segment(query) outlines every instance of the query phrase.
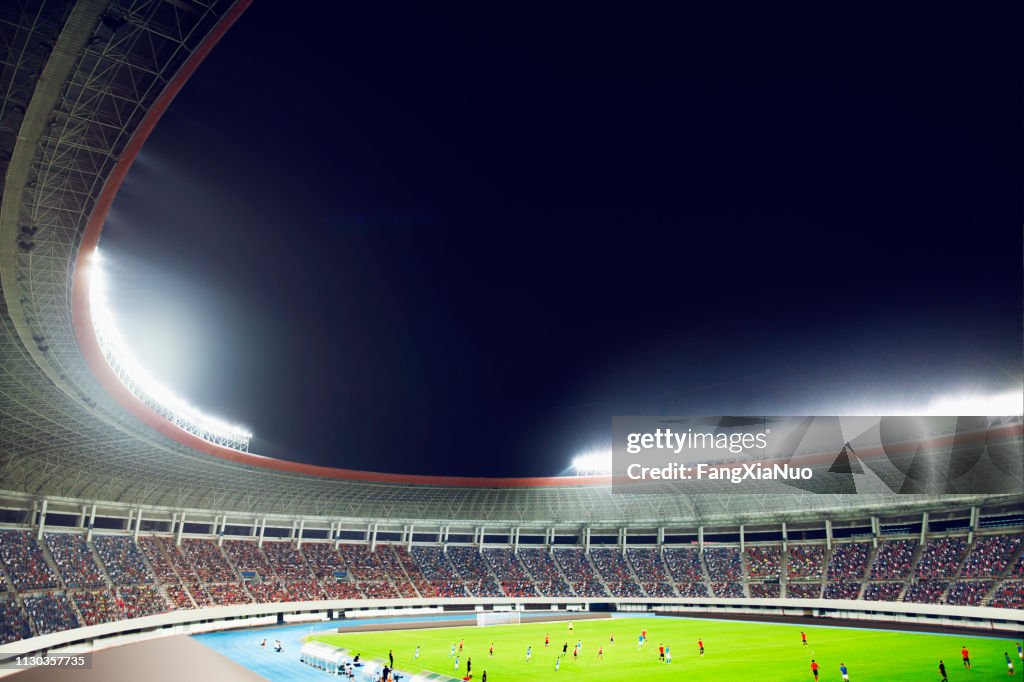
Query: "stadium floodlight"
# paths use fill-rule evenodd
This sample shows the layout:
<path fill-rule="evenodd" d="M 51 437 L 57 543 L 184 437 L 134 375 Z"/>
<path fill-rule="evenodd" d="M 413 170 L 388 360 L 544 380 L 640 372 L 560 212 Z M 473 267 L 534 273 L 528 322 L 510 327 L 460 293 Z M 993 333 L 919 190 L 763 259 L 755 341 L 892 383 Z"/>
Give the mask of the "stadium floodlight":
<path fill-rule="evenodd" d="M 129 350 L 114 321 L 107 299 L 107 283 L 100 253 L 97 248 L 91 255 L 89 280 L 90 314 L 98 344 L 105 359 L 120 381 L 142 402 L 180 428 L 191 434 L 215 444 L 247 452 L 252 434 L 248 429 L 205 414 L 192 406 L 152 377 L 136 360 Z"/>
<path fill-rule="evenodd" d="M 922 413 L 925 416 L 948 416 L 953 415 L 976 416 L 1016 416 L 1024 414 L 1024 393 L 1011 391 L 1006 393 L 990 395 L 965 394 L 940 396 L 930 401 Z"/>
<path fill-rule="evenodd" d="M 612 457 L 612 452 L 609 450 L 597 450 L 587 452 L 578 456 L 573 459 L 572 464 L 576 471 L 576 476 L 603 475 L 611 474 L 613 468 Z"/>

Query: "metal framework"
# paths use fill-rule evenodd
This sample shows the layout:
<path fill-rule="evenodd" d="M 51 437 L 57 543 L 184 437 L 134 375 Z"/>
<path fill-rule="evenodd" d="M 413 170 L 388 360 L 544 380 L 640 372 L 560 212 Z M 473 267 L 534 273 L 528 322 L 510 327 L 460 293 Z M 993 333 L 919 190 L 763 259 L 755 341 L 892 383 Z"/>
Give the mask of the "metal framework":
<path fill-rule="evenodd" d="M 473 486 L 407 485 L 301 475 L 227 461 L 187 447 L 143 424 L 110 396 L 90 370 L 77 343 L 71 315 L 72 283 L 85 229 L 130 140 L 177 73 L 225 18 L 246 0 L 14 0 L 0 4 L 0 167 L 4 179 L 0 218 L 0 489 L 37 498 L 88 500 L 153 508 L 217 510 L 234 514 L 271 514 L 356 519 L 502 522 L 511 524 L 743 522 L 766 518 L 840 516 L 880 509 L 921 509 L 945 502 L 963 505 L 992 502 L 978 496 L 942 497 L 898 496 L 883 492 L 857 496 L 809 494 L 711 495 L 617 495 L 609 485 L 574 485 L 518 488 Z"/>

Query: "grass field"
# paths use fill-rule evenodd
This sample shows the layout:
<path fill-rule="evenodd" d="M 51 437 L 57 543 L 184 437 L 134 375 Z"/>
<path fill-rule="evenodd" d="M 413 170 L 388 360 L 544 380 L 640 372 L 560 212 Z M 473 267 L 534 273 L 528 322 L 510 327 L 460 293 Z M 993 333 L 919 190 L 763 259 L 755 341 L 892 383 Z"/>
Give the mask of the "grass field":
<path fill-rule="evenodd" d="M 957 636 L 706 620 L 651 617 L 579 621 L 570 633 L 566 622 L 317 635 L 313 638 L 360 653 L 364 659 L 387 659 L 388 651 L 393 650 L 397 669 L 413 673 L 428 672 L 464 677 L 466 659 L 471 656 L 474 681 L 486 670 L 489 682 L 503 682 L 558 678 L 598 681 L 679 679 L 689 682 L 744 680 L 760 682 L 787 682 L 813 679 L 809 666 L 813 657 L 821 667 L 821 682 L 840 681 L 839 664 L 847 664 L 851 682 L 924 682 L 940 680 L 937 667 L 940 659 L 945 661 L 950 682 L 1002 680 L 1008 678 L 1003 652 L 1009 652 L 1015 663 L 1015 680 L 1022 674 L 1015 641 Z M 456 671 L 449 653 L 452 644 L 464 639 L 464 649 Z M 658 645 L 669 645 L 673 659 L 671 665 L 658 662 Z M 969 671 L 962 667 L 960 650 L 965 644 L 970 651 L 973 669 Z M 570 646 L 557 674 L 554 663 L 565 642 Z M 636 639 L 643 628 L 647 629 L 648 645 L 639 650 Z M 578 660 L 573 661 L 572 652 L 577 639 L 584 644 Z M 697 638 L 704 639 L 705 657 L 698 657 Z M 808 647 L 801 645 L 800 630 L 807 632 Z M 532 646 L 532 661 L 525 662 L 526 646 Z M 604 661 L 597 659 L 598 647 L 604 644 Z M 488 646 L 494 642 L 495 657 L 488 658 Z M 550 634 L 551 648 L 544 648 L 545 633 Z M 421 647 L 419 659 L 412 660 L 417 644 Z M 608 643 L 614 633 L 614 647 Z"/>

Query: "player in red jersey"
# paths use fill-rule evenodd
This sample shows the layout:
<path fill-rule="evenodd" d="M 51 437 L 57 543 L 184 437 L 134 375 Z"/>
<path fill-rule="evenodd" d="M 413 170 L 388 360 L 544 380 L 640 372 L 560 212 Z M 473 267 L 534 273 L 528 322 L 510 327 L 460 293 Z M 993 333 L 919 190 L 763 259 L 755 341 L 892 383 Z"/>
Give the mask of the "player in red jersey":
<path fill-rule="evenodd" d="M 971 669 L 971 664 L 968 650 L 965 645 L 961 651 L 962 658 L 962 662 L 965 669 Z"/>
<path fill-rule="evenodd" d="M 544 644 L 545 648 L 549 648 L 550 644 L 549 634 L 546 634 L 545 637 Z"/>
<path fill-rule="evenodd" d="M 702 658 L 703 657 L 705 652 L 704 645 L 702 639 L 698 639 L 699 654 Z"/>
<path fill-rule="evenodd" d="M 815 681 L 819 680 L 819 666 L 816 661 L 812 659 L 811 664 L 811 670 Z"/>
<path fill-rule="evenodd" d="M 806 633 L 802 631 L 801 632 L 801 637 L 803 646 L 807 646 L 808 645 Z"/>

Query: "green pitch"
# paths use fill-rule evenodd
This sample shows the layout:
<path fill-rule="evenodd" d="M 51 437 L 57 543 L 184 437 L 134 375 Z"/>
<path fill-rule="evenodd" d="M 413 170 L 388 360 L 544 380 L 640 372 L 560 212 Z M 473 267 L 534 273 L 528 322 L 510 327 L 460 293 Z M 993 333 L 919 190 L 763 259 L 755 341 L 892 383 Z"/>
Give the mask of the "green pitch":
<path fill-rule="evenodd" d="M 810 666 L 812 657 L 821 665 L 820 682 L 841 682 L 840 663 L 847 664 L 851 682 L 939 681 L 938 662 L 944 659 L 950 682 L 1022 679 L 1015 641 L 971 637 L 690 619 L 652 617 L 578 621 L 570 633 L 567 622 L 317 635 L 312 638 L 362 654 L 363 660 L 386 659 L 392 649 L 397 669 L 413 673 L 432 672 L 463 678 L 468 658 L 472 658 L 473 679 L 478 681 L 486 669 L 489 682 L 566 679 L 616 682 L 624 679 L 705 681 L 752 680 L 759 682 L 813 681 Z M 465 640 L 457 670 L 449 654 L 452 644 Z M 662 642 L 671 649 L 672 664 L 658 662 L 658 647 Z M 1002 652 L 1009 652 L 1015 663 L 1015 677 L 1009 678 Z M 973 670 L 962 668 L 960 647 L 969 648 Z M 643 628 L 647 629 L 648 645 L 638 649 L 637 638 Z M 569 648 L 556 674 L 555 662 L 566 642 Z M 584 644 L 577 660 L 571 654 L 578 639 Z M 705 657 L 698 656 L 697 638 L 704 640 Z M 800 630 L 808 634 L 808 647 L 801 645 Z M 532 646 L 532 660 L 526 662 L 526 646 Z M 544 648 L 545 634 L 550 634 L 551 647 Z M 490 643 L 494 642 L 494 658 L 487 656 Z M 418 644 L 421 650 L 418 660 L 412 657 Z M 603 644 L 603 661 L 596 655 Z"/>

